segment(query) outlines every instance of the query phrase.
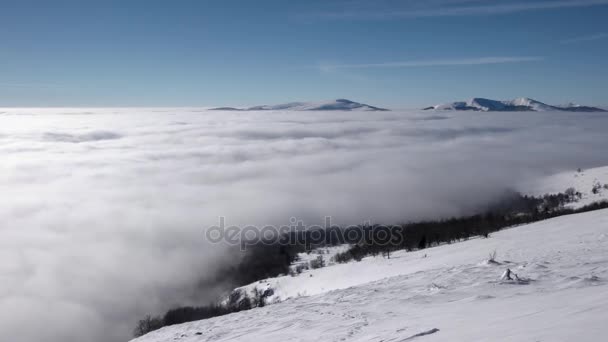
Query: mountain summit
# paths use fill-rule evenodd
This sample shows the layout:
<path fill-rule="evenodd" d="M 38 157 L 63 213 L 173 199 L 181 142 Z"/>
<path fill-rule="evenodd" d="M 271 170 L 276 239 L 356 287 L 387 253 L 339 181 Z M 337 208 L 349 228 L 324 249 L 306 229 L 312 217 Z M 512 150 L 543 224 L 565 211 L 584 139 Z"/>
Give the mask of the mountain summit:
<path fill-rule="evenodd" d="M 463 101 L 437 105 L 435 106 L 424 108 L 426 110 L 448 110 L 471 111 L 482 111 L 486 112 L 501 111 L 558 111 L 581 112 L 606 112 L 606 110 L 600 108 L 570 104 L 563 106 L 557 106 L 549 105 L 533 99 L 527 98 L 518 98 L 513 100 L 503 101 L 480 98 L 474 98 L 465 102 Z"/>
<path fill-rule="evenodd" d="M 388 111 L 388 109 L 381 108 L 345 99 L 335 99 L 337 100 L 322 102 L 295 102 L 276 105 L 264 105 L 245 108 L 224 107 L 214 108 L 210 110 L 220 110 L 227 111 L 225 110 L 240 111 L 255 111 L 278 110 L 301 111 Z"/>

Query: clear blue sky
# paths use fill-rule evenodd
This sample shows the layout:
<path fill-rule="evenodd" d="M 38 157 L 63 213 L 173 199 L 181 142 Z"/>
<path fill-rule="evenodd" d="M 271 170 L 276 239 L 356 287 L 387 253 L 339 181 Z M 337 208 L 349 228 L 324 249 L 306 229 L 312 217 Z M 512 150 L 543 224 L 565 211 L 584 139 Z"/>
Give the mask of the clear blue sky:
<path fill-rule="evenodd" d="M 574 101 L 592 105 L 608 105 L 608 0 L 400 0 L 248 1 L 224 0 L 100 0 L 0 1 L 0 106 L 197 106 L 266 104 L 298 100 L 322 100 L 342 97 L 381 106 L 398 107 L 415 107 L 477 96 L 504 99 L 527 96 L 551 103 Z"/>

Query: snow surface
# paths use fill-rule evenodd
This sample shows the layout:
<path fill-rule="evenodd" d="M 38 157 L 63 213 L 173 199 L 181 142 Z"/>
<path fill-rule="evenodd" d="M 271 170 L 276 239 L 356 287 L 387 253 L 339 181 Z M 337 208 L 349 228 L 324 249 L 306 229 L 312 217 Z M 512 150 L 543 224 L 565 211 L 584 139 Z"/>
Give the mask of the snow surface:
<path fill-rule="evenodd" d="M 351 246 L 344 244 L 346 245 L 333 246 L 318 248 L 313 250 L 308 253 L 298 253 L 297 260 L 293 264 L 292 269 L 295 269 L 296 266 L 309 266 L 311 261 L 313 261 L 320 257 L 322 258 L 325 265 L 331 265 L 335 263 L 334 258 L 337 254 L 347 251 Z"/>
<path fill-rule="evenodd" d="M 228 107 L 215 108 L 211 110 L 233 110 L 256 111 L 276 111 L 280 110 L 299 111 L 332 111 L 336 110 L 343 111 L 388 111 L 387 109 L 371 106 L 366 104 L 360 103 L 345 99 L 338 99 L 322 102 L 294 102 L 276 105 L 264 105 L 251 107 L 243 109 Z"/>
<path fill-rule="evenodd" d="M 577 105 L 555 106 L 549 105 L 533 99 L 523 97 L 512 100 L 503 101 L 480 98 L 474 98 L 466 102 L 460 101 L 438 105 L 427 108 L 428 109 L 441 110 L 465 110 L 482 111 L 486 112 L 491 111 L 536 111 L 540 112 L 553 111 L 593 112 L 605 111 L 599 108 Z"/>
<path fill-rule="evenodd" d="M 574 203 L 569 204 L 570 207 L 577 208 L 597 202 L 608 200 L 608 190 L 604 187 L 608 182 L 608 167 L 602 167 L 594 168 L 583 170 L 575 170 L 563 172 L 522 184 L 521 189 L 528 194 L 538 196 L 549 194 L 563 193 L 567 189 L 571 187 L 575 189 L 582 194 L 582 199 Z M 597 184 L 601 185 L 599 191 L 594 194 L 591 189 Z"/>
<path fill-rule="evenodd" d="M 401 341 L 601 341 L 605 339 L 604 328 L 608 310 L 608 209 L 563 217 L 505 230 L 491 235 L 490 239 L 478 239 L 409 253 L 395 252 L 390 259 L 370 257 L 358 262 L 336 265 L 309 271 L 297 277 L 282 277 L 269 280 L 283 302 L 252 310 L 206 320 L 168 327 L 134 340 L 138 342 L 193 341 Z M 500 280 L 508 268 L 514 280 Z M 494 263 L 488 260 L 493 251 L 498 252 Z"/>
<path fill-rule="evenodd" d="M 529 98 L 519 98 L 511 101 L 507 101 L 506 104 L 512 106 L 522 106 L 531 108 L 535 111 L 549 111 L 554 110 L 557 108 L 554 106 L 548 105 L 539 101 L 534 100 Z"/>

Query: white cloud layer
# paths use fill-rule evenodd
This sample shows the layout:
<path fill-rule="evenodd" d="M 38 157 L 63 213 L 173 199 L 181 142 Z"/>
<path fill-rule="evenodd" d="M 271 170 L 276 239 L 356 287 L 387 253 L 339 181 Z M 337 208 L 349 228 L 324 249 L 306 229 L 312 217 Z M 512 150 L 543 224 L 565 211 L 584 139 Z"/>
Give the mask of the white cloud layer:
<path fill-rule="evenodd" d="M 203 229 L 217 223 L 217 216 L 225 216 L 230 224 L 286 224 L 293 215 L 311 224 L 330 214 L 337 223 L 359 223 L 365 220 L 388 223 L 474 212 L 508 188 L 542 174 L 555 171 L 608 164 L 605 153 L 608 148 L 608 116 L 601 114 L 555 113 L 516 113 L 292 112 L 211 112 L 183 109 L 0 109 L 0 245 L 0 340 L 17 342 L 122 341 L 128 338 L 136 320 L 146 313 L 159 313 L 175 305 L 207 302 L 216 292 L 196 290 L 200 280 L 213 281 L 215 266 L 236 260 L 224 247 L 206 244 Z"/>

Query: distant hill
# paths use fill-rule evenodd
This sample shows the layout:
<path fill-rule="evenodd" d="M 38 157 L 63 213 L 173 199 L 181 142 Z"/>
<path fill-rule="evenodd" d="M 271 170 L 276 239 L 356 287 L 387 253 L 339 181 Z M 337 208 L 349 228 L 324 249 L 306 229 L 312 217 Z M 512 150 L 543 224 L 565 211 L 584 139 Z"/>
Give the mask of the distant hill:
<path fill-rule="evenodd" d="M 266 111 L 277 110 L 300 111 L 388 111 L 388 109 L 381 108 L 345 99 L 335 99 L 337 100 L 322 102 L 295 102 L 276 105 L 264 105 L 245 108 L 223 107 L 213 108 L 209 110 L 222 111 Z"/>
<path fill-rule="evenodd" d="M 486 112 L 501 111 L 511 112 L 514 111 L 557 111 L 580 112 L 606 112 L 606 110 L 600 108 L 573 104 L 569 104 L 565 106 L 557 106 L 549 105 L 533 99 L 527 98 L 519 98 L 514 100 L 504 101 L 495 100 L 480 98 L 474 98 L 468 101 L 453 102 L 424 108 L 424 110 L 446 110 L 469 111 L 482 111 Z"/>

